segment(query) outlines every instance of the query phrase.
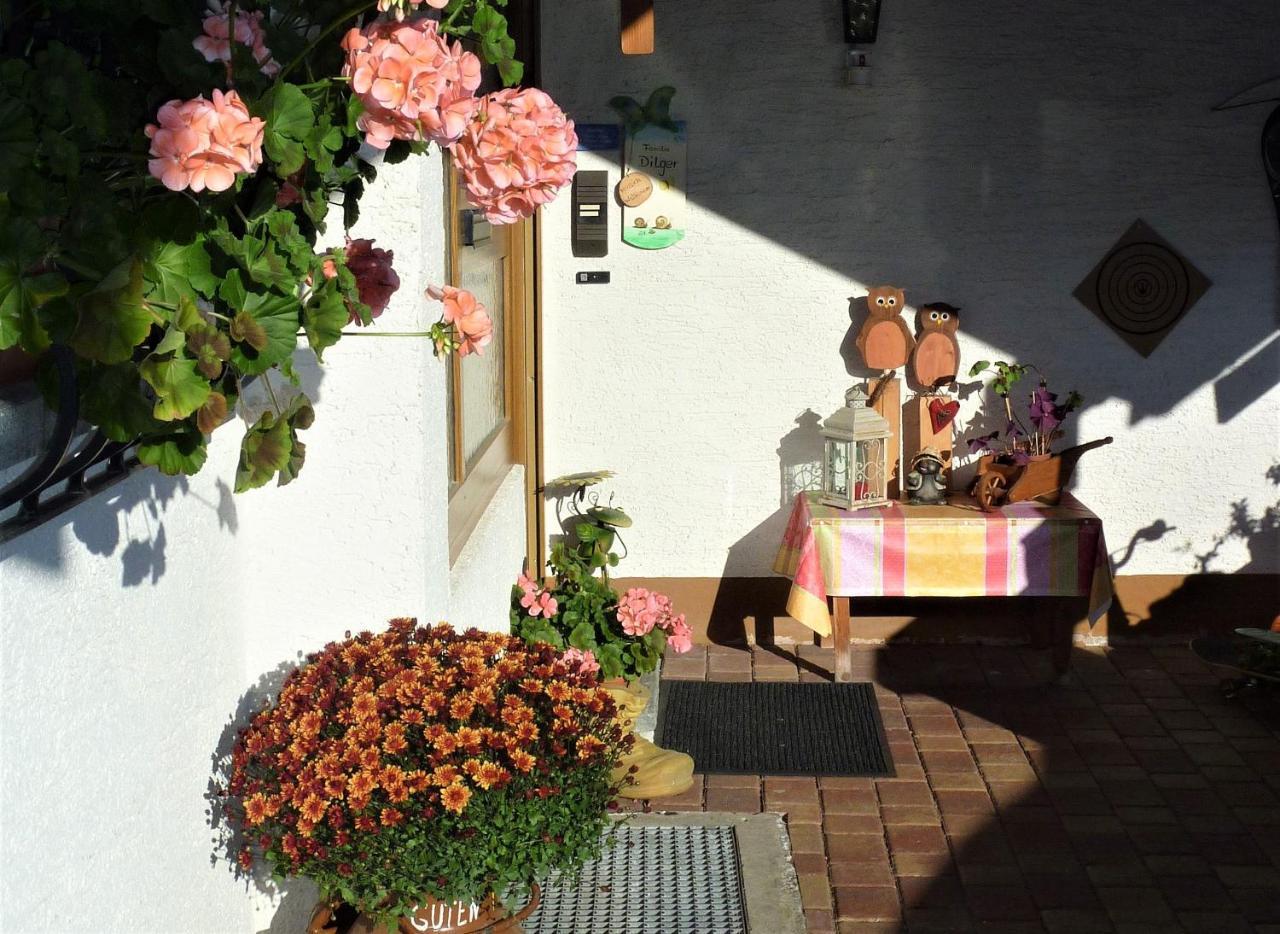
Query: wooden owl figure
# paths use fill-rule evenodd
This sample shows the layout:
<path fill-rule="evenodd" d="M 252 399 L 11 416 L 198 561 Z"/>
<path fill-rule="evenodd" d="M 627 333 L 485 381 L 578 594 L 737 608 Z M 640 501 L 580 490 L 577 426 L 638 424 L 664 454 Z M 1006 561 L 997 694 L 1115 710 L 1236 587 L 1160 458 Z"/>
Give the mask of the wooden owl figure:
<path fill-rule="evenodd" d="M 921 307 L 918 317 L 918 331 L 911 359 L 912 376 L 919 385 L 932 389 L 954 382 L 959 370 L 960 354 L 956 333 L 959 325 L 959 309 L 946 303 L 932 303 Z"/>
<path fill-rule="evenodd" d="M 875 370 L 892 370 L 905 365 L 910 357 L 915 342 L 910 330 L 901 316 L 905 306 L 903 290 L 890 286 L 879 286 L 868 290 L 867 301 L 869 316 L 862 326 L 855 342 L 863 361 L 868 368 Z"/>

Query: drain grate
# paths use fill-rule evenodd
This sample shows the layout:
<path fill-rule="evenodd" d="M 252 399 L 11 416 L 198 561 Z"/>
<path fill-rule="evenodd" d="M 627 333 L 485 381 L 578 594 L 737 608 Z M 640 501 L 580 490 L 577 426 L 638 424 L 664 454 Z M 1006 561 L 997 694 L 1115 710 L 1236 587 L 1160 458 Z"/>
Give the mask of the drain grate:
<path fill-rule="evenodd" d="M 575 886 L 563 885 L 553 878 L 544 888 L 541 906 L 522 926 L 526 934 L 747 934 L 745 902 L 736 836 L 732 827 L 622 826 L 616 831 L 616 842 L 596 860 L 587 864 Z"/>

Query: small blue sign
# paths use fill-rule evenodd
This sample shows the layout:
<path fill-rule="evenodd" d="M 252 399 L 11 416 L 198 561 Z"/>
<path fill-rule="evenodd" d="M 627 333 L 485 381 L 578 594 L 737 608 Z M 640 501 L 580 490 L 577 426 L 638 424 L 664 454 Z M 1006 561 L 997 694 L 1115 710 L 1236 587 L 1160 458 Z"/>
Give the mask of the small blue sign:
<path fill-rule="evenodd" d="M 619 152 L 621 148 L 621 127 L 616 124 L 586 124 L 578 123 L 575 128 L 578 138 L 578 151 L 586 151 Z"/>

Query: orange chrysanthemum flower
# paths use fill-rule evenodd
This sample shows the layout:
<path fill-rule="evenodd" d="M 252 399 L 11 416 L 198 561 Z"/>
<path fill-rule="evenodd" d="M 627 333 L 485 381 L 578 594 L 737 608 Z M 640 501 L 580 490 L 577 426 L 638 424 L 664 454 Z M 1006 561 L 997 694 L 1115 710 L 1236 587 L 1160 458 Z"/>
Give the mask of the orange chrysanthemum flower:
<path fill-rule="evenodd" d="M 377 716 L 377 701 L 375 696 L 371 693 L 364 693 L 355 697 L 352 703 L 352 710 L 356 717 L 362 719 L 367 719 Z"/>
<path fill-rule="evenodd" d="M 410 725 L 420 725 L 424 723 L 425 718 L 423 712 L 419 709 L 415 708 L 411 708 L 404 711 L 401 716 L 401 721 Z"/>
<path fill-rule="evenodd" d="M 397 722 L 387 726 L 384 732 L 383 750 L 390 755 L 395 755 L 405 750 L 408 746 L 405 727 Z"/>
<path fill-rule="evenodd" d="M 466 807 L 471 797 L 472 792 L 464 785 L 456 782 L 444 788 L 441 792 L 441 802 L 447 810 L 460 814 Z"/>
<path fill-rule="evenodd" d="M 551 682 L 546 689 L 547 695 L 556 701 L 564 701 L 570 698 L 573 690 L 563 681 L 557 680 Z"/>
<path fill-rule="evenodd" d="M 489 790 L 495 786 L 503 783 L 510 778 L 510 774 L 504 769 L 492 762 L 485 762 L 480 767 L 474 778 L 477 785 L 484 790 Z"/>
<path fill-rule="evenodd" d="M 380 821 L 383 826 L 389 827 L 396 826 L 404 820 L 404 814 L 396 808 L 382 808 L 380 816 Z"/>
<path fill-rule="evenodd" d="M 509 756 L 514 767 L 521 772 L 527 773 L 531 771 L 537 761 L 535 757 L 523 750 L 519 749 L 514 749 L 509 752 Z"/>
<path fill-rule="evenodd" d="M 460 775 L 459 769 L 452 765 L 443 765 L 436 768 L 432 774 L 432 782 L 437 785 L 442 786 L 447 786 L 457 781 Z"/>
<path fill-rule="evenodd" d="M 260 824 L 268 817 L 268 809 L 266 797 L 260 793 L 247 797 L 244 802 L 245 815 L 250 825 L 255 826 Z"/>
<path fill-rule="evenodd" d="M 475 703 L 468 697 L 464 695 L 460 695 L 454 699 L 450 705 L 450 712 L 452 717 L 456 720 L 465 721 L 469 719 L 474 711 Z"/>
<path fill-rule="evenodd" d="M 314 824 L 324 818 L 326 812 L 328 807 L 328 802 L 321 798 L 313 794 L 308 796 L 300 808 L 300 813 L 304 819 Z"/>
<path fill-rule="evenodd" d="M 353 798 L 367 798 L 377 787 L 377 780 L 372 771 L 366 769 L 359 772 L 348 781 L 348 793 Z"/>
<path fill-rule="evenodd" d="M 578 743 L 578 751 L 577 756 L 580 761 L 588 761 L 594 758 L 602 752 L 605 747 L 605 743 L 593 735 L 588 735 L 581 738 Z"/>

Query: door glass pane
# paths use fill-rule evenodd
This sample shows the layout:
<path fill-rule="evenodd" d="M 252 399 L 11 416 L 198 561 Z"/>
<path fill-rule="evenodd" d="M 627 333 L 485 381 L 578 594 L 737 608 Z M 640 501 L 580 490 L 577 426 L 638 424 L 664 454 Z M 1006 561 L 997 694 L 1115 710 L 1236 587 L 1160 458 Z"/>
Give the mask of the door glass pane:
<path fill-rule="evenodd" d="M 477 453 L 506 419 L 505 366 L 505 326 L 506 258 L 497 247 L 501 238 L 495 237 L 474 247 L 461 246 L 459 258 L 459 286 L 472 292 L 487 309 L 493 323 L 493 338 L 482 354 L 472 354 L 458 360 L 461 367 L 461 392 L 464 459 L 469 467 Z"/>

